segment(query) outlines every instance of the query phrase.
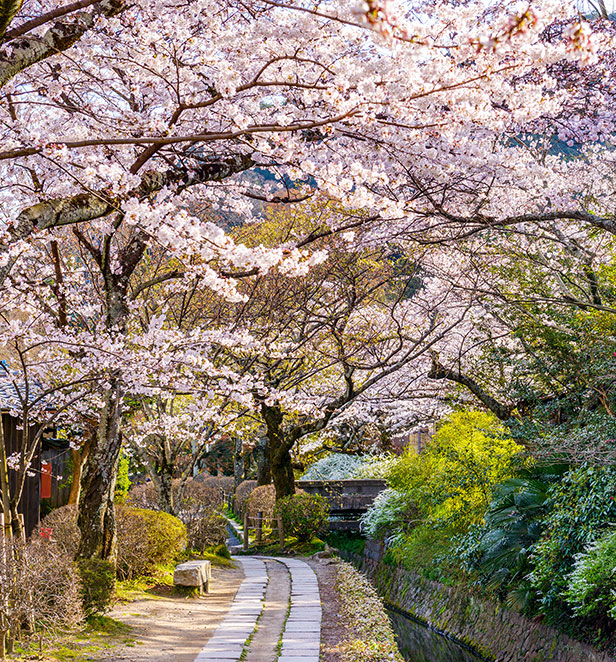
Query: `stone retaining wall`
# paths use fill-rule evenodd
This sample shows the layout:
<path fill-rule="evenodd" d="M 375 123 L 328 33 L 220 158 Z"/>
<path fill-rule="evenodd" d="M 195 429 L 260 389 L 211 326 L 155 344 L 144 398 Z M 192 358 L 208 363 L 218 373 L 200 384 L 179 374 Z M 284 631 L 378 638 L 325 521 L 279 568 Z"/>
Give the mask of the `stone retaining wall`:
<path fill-rule="evenodd" d="M 368 577 L 385 600 L 438 629 L 472 646 L 480 653 L 499 662 L 614 662 L 612 658 L 547 626 L 529 619 L 494 602 L 478 598 L 459 588 L 449 587 L 398 567 L 387 565 L 374 559 L 359 555 L 340 553 L 345 558 L 352 563 Z"/>

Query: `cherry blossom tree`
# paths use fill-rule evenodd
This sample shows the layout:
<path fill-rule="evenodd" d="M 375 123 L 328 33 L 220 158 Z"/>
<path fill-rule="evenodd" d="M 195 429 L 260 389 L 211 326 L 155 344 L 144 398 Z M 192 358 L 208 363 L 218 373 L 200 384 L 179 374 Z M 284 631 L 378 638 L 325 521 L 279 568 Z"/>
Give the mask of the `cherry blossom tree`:
<path fill-rule="evenodd" d="M 596 64 L 598 53 L 609 48 L 610 31 L 596 31 L 563 4 L 548 0 L 525 5 L 469 3 L 420 4 L 401 13 L 373 1 L 356 8 L 343 1 L 318 4 L 253 0 L 249 2 L 80 0 L 59 6 L 50 0 L 33 0 L 23 5 L 9 2 L 0 52 L 0 150 L 2 233 L 0 275 L 5 287 L 55 241 L 59 246 L 55 281 L 59 327 L 76 325 L 79 317 L 62 299 L 89 296 L 93 309 L 84 328 L 107 361 L 108 373 L 101 383 L 97 430 L 82 479 L 80 508 L 81 556 L 114 557 L 113 497 L 124 395 L 162 387 L 161 352 L 173 352 L 169 372 L 182 377 L 180 366 L 192 361 L 215 374 L 216 365 L 195 358 L 206 336 L 186 343 L 159 324 L 136 332 L 131 313 L 135 301 L 148 289 L 169 281 L 185 288 L 196 279 L 229 300 L 239 302 L 238 280 L 280 269 L 287 274 L 299 273 L 316 261 L 309 248 L 326 235 L 346 233 L 361 225 L 367 246 L 404 236 L 432 241 L 453 227 L 459 235 L 490 225 L 559 218 L 581 220 L 611 231 L 613 221 L 601 211 L 610 197 L 608 160 L 590 146 L 583 162 L 556 157 L 519 139 L 572 116 L 563 133 L 566 140 L 580 132 L 584 141 L 610 136 L 612 119 L 609 94 L 597 91 L 598 127 L 595 131 L 580 110 L 581 96 L 563 82 L 562 63 Z M 250 214 L 256 201 L 298 202 L 317 186 L 326 195 L 362 212 L 276 246 L 247 246 L 234 240 L 210 219 Z M 358 397 L 424 347 L 426 328 L 417 328 L 396 355 L 363 357 L 358 365 L 377 372 L 324 404 L 324 421 L 350 400 Z M 139 272 L 154 248 L 174 258 L 153 280 L 137 283 Z M 267 394 L 261 406 L 274 427 L 278 417 Z M 597 214 L 580 205 L 580 181 L 587 199 L 597 199 Z M 377 334 L 369 319 L 358 320 L 368 336 Z M 191 213 L 195 206 L 207 207 L 209 215 Z M 73 302 L 82 313 L 89 299 Z M 238 382 L 249 395 L 255 384 Z M 231 333 L 225 342 L 241 342 Z"/>

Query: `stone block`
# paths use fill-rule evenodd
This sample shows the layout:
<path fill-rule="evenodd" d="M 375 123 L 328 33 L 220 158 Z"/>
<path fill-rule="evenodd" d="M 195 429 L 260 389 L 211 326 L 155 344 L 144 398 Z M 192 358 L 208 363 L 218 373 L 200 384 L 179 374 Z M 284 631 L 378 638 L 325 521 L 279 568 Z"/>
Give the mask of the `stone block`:
<path fill-rule="evenodd" d="M 176 567 L 174 573 L 174 584 L 179 586 L 194 587 L 198 588 L 200 592 L 208 592 L 211 579 L 211 565 L 210 561 L 204 560 L 197 560 L 183 563 Z"/>

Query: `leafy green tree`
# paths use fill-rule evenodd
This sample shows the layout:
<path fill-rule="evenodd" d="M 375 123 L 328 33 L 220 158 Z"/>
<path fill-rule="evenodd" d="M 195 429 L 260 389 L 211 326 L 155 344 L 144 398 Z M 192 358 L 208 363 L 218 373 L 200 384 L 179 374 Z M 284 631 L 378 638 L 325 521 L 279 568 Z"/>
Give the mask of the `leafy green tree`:
<path fill-rule="evenodd" d="M 420 456 L 410 449 L 393 470 L 390 481 L 393 487 L 403 492 L 408 492 L 426 519 L 433 522 L 454 523 L 461 531 L 483 520 L 484 513 L 492 497 L 492 488 L 513 475 L 516 463 L 523 448 L 509 437 L 507 428 L 492 414 L 478 411 L 459 411 L 449 416 L 440 427 L 427 449 Z"/>

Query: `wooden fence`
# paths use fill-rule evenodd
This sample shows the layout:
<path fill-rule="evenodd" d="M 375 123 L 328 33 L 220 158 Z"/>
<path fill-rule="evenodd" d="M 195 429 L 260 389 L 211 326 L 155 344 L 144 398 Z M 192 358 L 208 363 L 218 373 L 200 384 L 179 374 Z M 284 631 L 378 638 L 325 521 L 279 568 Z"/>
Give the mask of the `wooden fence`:
<path fill-rule="evenodd" d="M 274 518 L 268 518 L 264 517 L 263 512 L 259 510 L 256 517 L 249 517 L 248 513 L 244 513 L 243 526 L 243 549 L 247 551 L 249 544 L 249 533 L 251 529 L 255 532 L 255 543 L 259 546 L 262 542 L 265 534 L 276 531 L 281 550 L 284 548 L 284 531 L 282 519 L 280 515 Z"/>

